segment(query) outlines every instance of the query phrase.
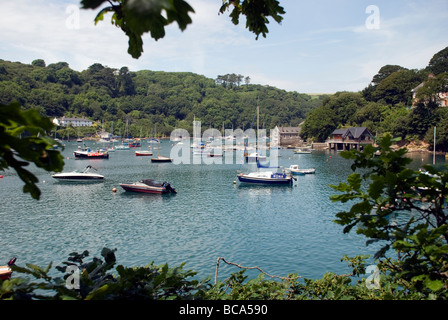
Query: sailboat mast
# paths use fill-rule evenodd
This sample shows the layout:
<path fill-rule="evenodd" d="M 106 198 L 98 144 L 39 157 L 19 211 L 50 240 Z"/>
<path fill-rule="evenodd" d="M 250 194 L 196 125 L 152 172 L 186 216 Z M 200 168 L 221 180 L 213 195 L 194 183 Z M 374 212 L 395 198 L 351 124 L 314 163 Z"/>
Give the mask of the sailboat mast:
<path fill-rule="evenodd" d="M 257 103 L 257 136 L 256 134 L 257 140 L 257 152 L 256 156 L 258 157 L 259 147 L 259 106 Z"/>

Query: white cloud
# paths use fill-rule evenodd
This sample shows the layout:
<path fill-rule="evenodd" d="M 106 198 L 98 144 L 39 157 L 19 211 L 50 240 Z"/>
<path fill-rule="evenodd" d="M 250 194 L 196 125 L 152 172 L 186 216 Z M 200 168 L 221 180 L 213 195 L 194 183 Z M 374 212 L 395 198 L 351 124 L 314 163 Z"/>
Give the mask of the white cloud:
<path fill-rule="evenodd" d="M 75 21 L 74 12 L 66 9 L 80 5 L 78 0 L 55 1 L 47 0 L 22 0 L 18 1 L 4 1 L 1 6 L 2 16 L 0 23 L 0 59 L 30 63 L 33 59 L 42 58 L 48 63 L 67 61 L 75 70 L 83 70 L 95 62 L 115 68 L 125 66 L 134 71 L 146 69 L 169 71 L 190 71 L 213 78 L 220 74 L 237 73 L 251 77 L 253 83 L 268 84 L 284 89 L 302 92 L 333 92 L 339 90 L 360 90 L 366 86 L 381 67 L 386 64 L 398 64 L 408 68 L 424 68 L 434 54 L 448 45 L 448 35 L 445 31 L 448 26 L 448 3 L 444 0 L 387 2 L 383 0 L 376 1 L 380 14 L 380 29 L 369 31 L 364 22 L 368 15 L 364 12 L 366 5 L 344 1 L 337 5 L 329 0 L 316 3 L 304 3 L 293 0 L 281 0 L 287 13 L 283 24 L 269 23 L 269 35 L 256 41 L 255 36 L 246 29 L 243 21 L 237 26 L 233 25 L 227 13 L 218 16 L 219 2 L 207 0 L 187 0 L 196 11 L 191 16 L 194 22 L 182 33 L 176 24 L 166 27 L 166 36 L 157 42 L 148 35 L 144 36 L 144 52 L 138 60 L 127 54 L 128 40 L 123 31 L 110 24 L 110 14 L 95 27 L 93 20 L 98 10 L 79 10 L 79 29 Z"/>

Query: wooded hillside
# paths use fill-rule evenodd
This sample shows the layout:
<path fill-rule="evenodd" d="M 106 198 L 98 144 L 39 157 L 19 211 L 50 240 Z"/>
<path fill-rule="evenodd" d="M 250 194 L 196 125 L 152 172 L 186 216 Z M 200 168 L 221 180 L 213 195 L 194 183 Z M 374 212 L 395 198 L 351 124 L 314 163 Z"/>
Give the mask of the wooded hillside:
<path fill-rule="evenodd" d="M 42 59 L 35 59 L 31 65 L 0 60 L 0 103 L 7 104 L 16 99 L 26 109 L 34 108 L 39 110 L 41 114 L 52 118 L 61 116 L 86 117 L 104 124 L 105 128 L 109 131 L 113 122 L 114 134 L 123 134 L 125 123 L 129 122 L 129 133 L 135 137 L 152 134 L 156 125 L 158 133 L 167 135 L 176 128 L 185 128 L 192 134 L 192 123 L 194 118 L 201 121 L 203 129 L 212 127 L 222 129 L 240 128 L 245 130 L 251 126 L 257 104 L 260 106 L 260 125 L 267 129 L 277 126 L 296 126 L 303 121 L 309 112 L 322 104 L 323 96 L 313 97 L 295 92 L 289 92 L 272 87 L 250 84 L 250 77 L 232 74 L 226 75 L 218 75 L 214 80 L 198 74 L 182 72 L 167 72 L 143 70 L 134 72 L 125 67 L 114 69 L 97 63 L 80 72 L 71 69 L 67 62 L 60 62 L 47 65 Z"/>
<path fill-rule="evenodd" d="M 355 126 L 361 126 L 369 128 L 371 132 L 379 136 L 389 132 L 393 137 L 402 138 L 402 143 L 416 143 L 427 142 L 432 150 L 434 138 L 434 127 L 437 126 L 436 141 L 436 148 L 440 151 L 448 151 L 448 109 L 446 105 L 448 94 L 448 47 L 433 55 L 426 68 L 418 70 L 408 69 L 398 65 L 385 65 L 374 75 L 370 84 L 360 92 L 339 92 L 324 99 L 323 105 L 309 113 L 302 129 L 302 138 L 314 141 L 325 141 L 336 128 Z"/>

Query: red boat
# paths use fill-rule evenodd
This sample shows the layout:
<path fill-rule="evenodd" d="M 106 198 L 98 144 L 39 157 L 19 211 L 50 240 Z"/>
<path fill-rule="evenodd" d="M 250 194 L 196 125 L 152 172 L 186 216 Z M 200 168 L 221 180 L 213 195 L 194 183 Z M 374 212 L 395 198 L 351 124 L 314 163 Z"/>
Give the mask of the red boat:
<path fill-rule="evenodd" d="M 130 144 L 129 142 L 129 147 L 135 147 L 133 148 L 141 147 L 141 143 L 139 142 L 131 142 Z"/>
<path fill-rule="evenodd" d="M 161 183 L 151 179 L 145 179 L 138 182 L 132 183 L 123 183 L 119 185 L 126 191 L 145 193 L 154 193 L 158 194 L 171 193 L 177 193 L 175 189 L 171 187 L 171 185 L 167 182 Z"/>
<path fill-rule="evenodd" d="M 139 151 L 135 151 L 135 155 L 138 156 L 151 156 L 154 154 L 150 151 L 140 150 Z"/>

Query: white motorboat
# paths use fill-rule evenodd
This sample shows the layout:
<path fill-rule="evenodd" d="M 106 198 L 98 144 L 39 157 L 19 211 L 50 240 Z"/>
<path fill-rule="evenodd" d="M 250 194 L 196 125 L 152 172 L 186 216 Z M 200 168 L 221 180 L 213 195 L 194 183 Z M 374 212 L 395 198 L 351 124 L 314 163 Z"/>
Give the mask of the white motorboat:
<path fill-rule="evenodd" d="M 299 165 L 290 165 L 290 167 L 284 170 L 288 172 L 289 172 L 294 175 L 300 175 L 311 174 L 315 173 L 316 168 L 303 169 L 299 168 Z"/>
<path fill-rule="evenodd" d="M 296 154 L 311 154 L 311 150 L 307 148 L 298 148 L 293 151 L 295 155 Z"/>
<path fill-rule="evenodd" d="M 63 182 L 100 182 L 104 181 L 104 176 L 100 175 L 101 174 L 93 173 L 89 172 L 89 170 L 93 168 L 95 171 L 96 169 L 91 166 L 89 165 L 82 171 L 77 171 L 77 170 L 70 172 L 53 174 L 52 177 L 57 180 Z"/>

